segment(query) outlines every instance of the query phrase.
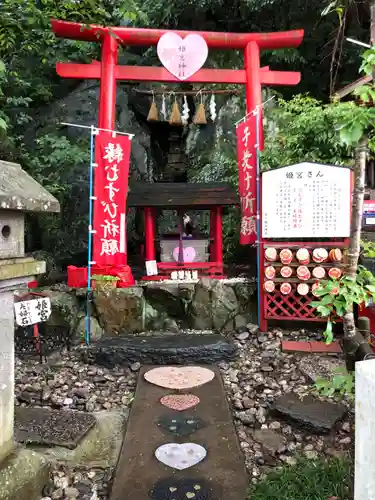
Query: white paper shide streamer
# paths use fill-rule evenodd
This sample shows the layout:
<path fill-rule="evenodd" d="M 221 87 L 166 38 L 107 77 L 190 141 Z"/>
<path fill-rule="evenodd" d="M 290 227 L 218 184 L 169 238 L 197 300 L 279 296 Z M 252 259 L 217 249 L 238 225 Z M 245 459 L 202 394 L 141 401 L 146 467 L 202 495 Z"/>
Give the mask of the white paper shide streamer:
<path fill-rule="evenodd" d="M 162 98 L 162 100 L 161 113 L 163 117 L 164 121 L 167 121 L 167 111 L 165 95 L 163 93 Z"/>
<path fill-rule="evenodd" d="M 183 102 L 182 112 L 181 119 L 183 125 L 187 125 L 190 113 L 190 109 L 189 109 L 186 95 L 184 95 Z"/>
<path fill-rule="evenodd" d="M 212 94 L 210 101 L 209 110 L 210 108 L 210 116 L 212 121 L 215 121 L 217 116 L 216 109 L 216 103 L 214 95 Z"/>

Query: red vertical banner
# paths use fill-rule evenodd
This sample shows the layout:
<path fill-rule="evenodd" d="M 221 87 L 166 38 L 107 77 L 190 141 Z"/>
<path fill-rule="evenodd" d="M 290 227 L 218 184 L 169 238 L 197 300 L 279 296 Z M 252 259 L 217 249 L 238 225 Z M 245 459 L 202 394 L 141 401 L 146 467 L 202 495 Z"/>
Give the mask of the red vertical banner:
<path fill-rule="evenodd" d="M 96 166 L 94 172 L 94 190 L 95 200 L 94 204 L 93 241 L 93 259 L 97 266 L 122 266 L 127 264 L 126 229 L 126 212 L 131 144 L 130 136 L 116 135 L 110 132 L 99 131 L 95 143 L 95 160 Z"/>
<path fill-rule="evenodd" d="M 257 187 L 256 183 L 257 181 L 257 135 L 256 131 L 257 123 L 257 115 L 251 114 L 247 119 L 237 126 L 236 132 L 237 136 L 237 147 L 239 180 L 239 190 L 241 206 L 241 217 L 240 244 L 245 245 L 256 243 L 256 223 L 257 209 L 256 205 Z"/>

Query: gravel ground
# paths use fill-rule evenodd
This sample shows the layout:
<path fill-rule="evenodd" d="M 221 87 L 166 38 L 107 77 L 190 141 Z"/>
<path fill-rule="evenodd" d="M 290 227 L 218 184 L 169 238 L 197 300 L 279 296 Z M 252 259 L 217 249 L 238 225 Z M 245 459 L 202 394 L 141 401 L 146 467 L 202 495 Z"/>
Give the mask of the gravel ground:
<path fill-rule="evenodd" d="M 232 363 L 221 363 L 220 367 L 233 411 L 235 424 L 245 458 L 247 470 L 254 483 L 273 468 L 285 463 L 291 465 L 296 464 L 296 457 L 302 455 L 309 459 L 325 456 L 338 456 L 352 449 L 353 418 L 349 402 L 344 402 L 348 407 L 349 411 L 347 419 L 340 423 L 338 428 L 329 434 L 323 434 L 308 432 L 295 425 L 291 426 L 280 419 L 275 419 L 269 410 L 276 397 L 292 391 L 301 397 L 311 394 L 312 387 L 311 382 L 298 368 L 303 355 L 296 353 L 283 353 L 280 348 L 282 337 L 290 339 L 309 339 L 318 337 L 304 332 L 286 332 L 276 329 L 267 334 L 243 332 L 237 335 L 236 342 L 240 350 L 239 359 Z"/>
<path fill-rule="evenodd" d="M 222 374 L 234 417 L 235 424 L 251 480 L 255 482 L 272 469 L 285 463 L 293 466 L 298 455 L 313 459 L 319 456 L 337 456 L 348 451 L 352 446 L 352 434 L 353 420 L 350 415 L 335 432 L 327 435 L 314 434 L 273 418 L 269 411 L 269 407 L 277 396 L 291 391 L 303 396 L 311 392 L 311 383 L 298 368 L 302 355 L 282 353 L 280 348 L 281 338 L 308 339 L 311 335 L 304 331 L 290 332 L 274 329 L 268 334 L 260 334 L 250 325 L 248 330 L 235 335 L 235 341 L 239 348 L 239 357 L 233 362 L 220 364 Z M 79 350 L 64 354 L 44 365 L 34 360 L 16 360 L 16 406 L 40 406 L 54 408 L 64 408 L 89 412 L 130 406 L 134 395 L 137 373 L 141 365 L 137 363 L 128 368 L 108 369 L 86 364 L 80 360 Z M 46 487 L 44 498 L 53 500 L 75 498 L 86 500 L 106 500 L 112 471 L 96 469 L 73 469 L 57 465 L 52 471 L 51 484 Z"/>

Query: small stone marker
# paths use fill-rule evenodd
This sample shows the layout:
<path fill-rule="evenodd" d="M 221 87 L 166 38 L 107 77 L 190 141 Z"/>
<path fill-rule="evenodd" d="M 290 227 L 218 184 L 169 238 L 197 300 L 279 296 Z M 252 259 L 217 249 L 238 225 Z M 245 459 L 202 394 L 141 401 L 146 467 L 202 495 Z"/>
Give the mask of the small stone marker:
<path fill-rule="evenodd" d="M 166 388 L 178 390 L 187 389 L 200 386 L 211 381 L 215 376 L 213 371 L 205 368 L 195 366 L 179 367 L 168 366 L 164 367 L 160 367 L 149 370 L 151 371 L 146 372 L 144 376 L 147 381 L 155 385 Z"/>
<path fill-rule="evenodd" d="M 207 453 L 206 448 L 194 443 L 185 443 L 181 444 L 175 443 L 168 443 L 156 449 L 155 456 L 161 463 L 177 470 L 183 470 L 191 467 L 199 463 L 206 457 Z"/>
<path fill-rule="evenodd" d="M 191 434 L 201 428 L 205 426 L 204 422 L 198 417 L 189 417 L 182 415 L 177 414 L 175 415 L 163 415 L 159 417 L 156 422 L 158 426 L 163 430 L 168 432 L 176 436 L 187 436 Z"/>
<path fill-rule="evenodd" d="M 199 397 L 192 394 L 171 394 L 165 396 L 160 399 L 160 403 L 166 407 L 176 411 L 183 411 L 192 408 L 197 405 L 200 401 Z"/>
<path fill-rule="evenodd" d="M 212 487 L 205 479 L 189 478 L 177 479 L 174 477 L 170 477 L 158 481 L 153 487 L 150 493 L 151 500 L 215 500 L 220 497 L 217 495 L 214 496 Z"/>

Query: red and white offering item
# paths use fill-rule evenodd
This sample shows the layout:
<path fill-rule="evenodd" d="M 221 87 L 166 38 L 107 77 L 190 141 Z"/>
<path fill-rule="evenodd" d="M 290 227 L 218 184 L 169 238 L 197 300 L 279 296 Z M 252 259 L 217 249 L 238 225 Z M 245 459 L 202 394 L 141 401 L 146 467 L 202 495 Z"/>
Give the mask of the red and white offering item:
<path fill-rule="evenodd" d="M 270 280 L 274 279 L 276 275 L 276 271 L 274 267 L 272 266 L 267 266 L 265 269 L 265 275 L 268 280 Z"/>
<path fill-rule="evenodd" d="M 314 283 L 312 286 L 311 290 L 313 295 L 316 296 L 317 296 L 315 292 L 320 286 L 320 284 L 318 283 Z"/>
<path fill-rule="evenodd" d="M 290 283 L 286 282 L 281 284 L 280 289 L 281 294 L 286 295 L 290 294 L 292 289 L 292 287 Z"/>
<path fill-rule="evenodd" d="M 312 274 L 315 278 L 319 279 L 323 279 L 325 276 L 326 272 L 324 268 L 320 266 L 313 268 Z"/>
<path fill-rule="evenodd" d="M 267 261 L 272 262 L 276 261 L 277 259 L 277 251 L 275 248 L 269 247 L 265 249 L 265 257 Z"/>
<path fill-rule="evenodd" d="M 308 249 L 304 248 L 301 248 L 297 251 L 296 256 L 297 260 L 303 265 L 305 265 L 309 264 L 310 260 L 310 255 Z"/>
<path fill-rule="evenodd" d="M 280 262 L 281 260 L 282 264 L 287 265 L 291 263 L 293 259 L 293 254 L 291 250 L 289 249 L 284 249 L 280 251 Z"/>
<path fill-rule="evenodd" d="M 340 269 L 338 268 L 331 268 L 328 272 L 329 277 L 333 279 L 338 279 L 340 278 L 342 273 Z"/>
<path fill-rule="evenodd" d="M 313 261 L 317 263 L 321 263 L 325 262 L 328 258 L 328 253 L 326 249 L 322 248 L 316 248 L 315 250 L 314 248 L 312 259 L 313 257 Z"/>
<path fill-rule="evenodd" d="M 333 262 L 341 262 L 343 258 L 342 251 L 338 248 L 334 249 L 331 249 L 329 253 L 329 259 Z"/>
<path fill-rule="evenodd" d="M 304 283 L 300 283 L 299 285 L 298 283 L 297 290 L 298 294 L 302 296 L 307 295 L 309 292 L 309 287 L 308 285 Z"/>
<path fill-rule="evenodd" d="M 264 289 L 267 293 L 271 293 L 274 292 L 275 288 L 275 283 L 272 281 L 265 281 L 264 284 Z"/>
<path fill-rule="evenodd" d="M 292 268 L 288 266 L 283 266 L 280 271 L 280 273 L 283 278 L 288 278 L 292 276 L 293 272 Z"/>
<path fill-rule="evenodd" d="M 309 270 L 306 266 L 299 266 L 297 269 L 297 277 L 302 280 L 306 280 L 310 279 L 311 275 L 310 271 Z"/>

